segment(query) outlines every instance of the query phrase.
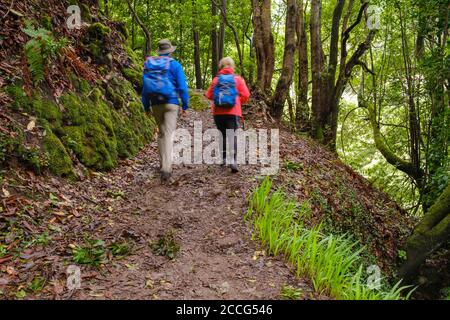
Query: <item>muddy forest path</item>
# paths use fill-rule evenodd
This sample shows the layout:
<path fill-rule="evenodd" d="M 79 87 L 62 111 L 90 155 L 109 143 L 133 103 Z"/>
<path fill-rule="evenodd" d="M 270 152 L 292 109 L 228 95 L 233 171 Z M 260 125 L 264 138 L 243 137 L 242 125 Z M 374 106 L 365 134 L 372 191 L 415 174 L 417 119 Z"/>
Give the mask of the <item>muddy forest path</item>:
<path fill-rule="evenodd" d="M 132 253 L 120 259 L 113 258 L 100 268 L 81 266 L 82 280 L 81 289 L 68 293 L 61 289 L 61 299 L 82 299 L 280 299 L 282 288 L 289 285 L 300 289 L 305 293 L 312 292 L 309 284 L 296 278 L 293 270 L 280 258 L 267 257 L 257 240 L 252 240 L 252 228 L 243 218 L 247 211 L 247 196 L 258 183 L 257 177 L 259 168 L 244 165 L 238 174 L 233 175 L 228 168 L 210 165 L 174 166 L 175 183 L 169 186 L 161 185 L 158 173 L 159 159 L 156 140 L 134 159 L 124 162 L 112 172 L 80 183 L 78 187 L 89 197 L 89 192 L 103 195 L 103 199 L 98 196 L 94 202 L 101 205 L 90 204 L 93 224 L 74 226 L 72 232 L 79 237 L 87 232 L 94 239 L 101 239 L 107 243 L 124 240 L 133 243 Z M 172 235 L 180 250 L 174 259 L 157 255 L 150 245 L 165 235 L 168 240 Z M 193 133 L 194 121 L 203 121 L 203 131 L 214 126 L 210 111 L 192 112 L 179 121 L 179 125 Z"/>

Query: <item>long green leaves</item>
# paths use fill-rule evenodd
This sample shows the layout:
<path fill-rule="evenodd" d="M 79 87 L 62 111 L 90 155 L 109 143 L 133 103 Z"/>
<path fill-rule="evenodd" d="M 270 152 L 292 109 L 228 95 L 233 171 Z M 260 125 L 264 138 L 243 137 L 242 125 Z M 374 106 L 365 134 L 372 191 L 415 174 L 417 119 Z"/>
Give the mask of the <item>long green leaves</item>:
<path fill-rule="evenodd" d="M 287 198 L 282 189 L 271 193 L 272 185 L 271 179 L 267 178 L 262 182 L 261 186 L 254 191 L 249 200 L 249 209 L 244 219 L 248 220 L 252 219 L 256 232 L 263 244 L 267 246 L 271 254 L 277 255 L 281 253 L 295 266 L 298 276 L 307 276 L 311 278 L 315 290 L 320 293 L 329 294 L 333 297 L 339 299 L 366 300 L 397 300 L 402 298 L 401 293 L 407 287 L 400 287 L 400 282 L 389 290 L 377 290 L 369 287 L 364 276 L 364 268 L 360 256 L 364 249 L 348 235 L 326 235 L 322 233 L 322 224 L 312 228 L 306 228 L 302 220 L 309 212 L 307 205 L 297 203 Z"/>

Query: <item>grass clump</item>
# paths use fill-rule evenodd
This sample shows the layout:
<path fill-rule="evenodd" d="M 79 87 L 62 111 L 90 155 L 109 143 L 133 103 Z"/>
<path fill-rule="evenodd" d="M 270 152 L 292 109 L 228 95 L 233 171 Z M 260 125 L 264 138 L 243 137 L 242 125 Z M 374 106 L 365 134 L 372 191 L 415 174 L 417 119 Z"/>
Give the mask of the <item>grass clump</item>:
<path fill-rule="evenodd" d="M 163 235 L 155 242 L 151 244 L 151 246 L 153 253 L 159 256 L 165 256 L 172 260 L 175 258 L 178 253 L 180 249 L 180 246 L 175 239 L 174 231 L 170 231 Z"/>
<path fill-rule="evenodd" d="M 132 245 L 129 243 L 125 241 L 121 241 L 123 242 L 115 242 L 109 245 L 108 247 L 114 257 L 119 258 L 126 256 L 130 254 L 132 249 Z"/>
<path fill-rule="evenodd" d="M 105 261 L 105 244 L 103 240 L 87 239 L 84 246 L 78 246 L 74 248 L 72 253 L 74 262 L 78 264 L 83 264 L 87 265 L 98 266 Z"/>
<path fill-rule="evenodd" d="M 302 290 L 291 286 L 283 286 L 281 290 L 281 298 L 284 300 L 300 300 L 300 299 L 302 296 Z"/>
<path fill-rule="evenodd" d="M 284 168 L 286 171 L 293 172 L 297 172 L 303 169 L 303 164 L 301 163 L 294 162 L 287 160 L 284 163 Z"/>
<path fill-rule="evenodd" d="M 337 299 L 360 300 L 398 300 L 403 298 L 401 293 L 408 287 L 400 287 L 400 282 L 391 288 L 385 283 L 376 289 L 368 285 L 368 279 L 363 271 L 365 271 L 361 256 L 366 248 L 360 246 L 358 242 L 348 235 L 323 234 L 321 224 L 313 228 L 307 228 L 302 221 L 308 213 L 307 207 L 289 199 L 282 190 L 272 191 L 272 180 L 268 177 L 253 193 L 250 198 L 250 205 L 245 218 L 252 219 L 255 228 L 255 232 L 273 255 L 283 254 L 296 268 L 297 276 L 306 276 L 312 279 L 314 289 L 319 293 L 328 294 Z"/>

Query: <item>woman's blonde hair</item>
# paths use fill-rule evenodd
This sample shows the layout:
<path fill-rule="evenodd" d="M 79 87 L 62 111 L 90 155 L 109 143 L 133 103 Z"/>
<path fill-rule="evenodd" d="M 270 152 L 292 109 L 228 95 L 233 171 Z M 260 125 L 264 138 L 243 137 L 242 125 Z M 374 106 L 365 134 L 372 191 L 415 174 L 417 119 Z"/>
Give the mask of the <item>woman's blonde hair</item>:
<path fill-rule="evenodd" d="M 235 68 L 235 64 L 234 60 L 230 57 L 224 57 L 224 58 L 220 60 L 219 65 L 219 69 L 227 68 Z"/>

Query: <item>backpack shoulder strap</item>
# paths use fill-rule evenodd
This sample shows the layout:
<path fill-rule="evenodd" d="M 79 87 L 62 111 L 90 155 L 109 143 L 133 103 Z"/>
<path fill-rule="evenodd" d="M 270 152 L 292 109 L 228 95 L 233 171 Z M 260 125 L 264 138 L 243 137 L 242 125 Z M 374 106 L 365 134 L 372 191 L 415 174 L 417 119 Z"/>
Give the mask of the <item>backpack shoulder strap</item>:
<path fill-rule="evenodd" d="M 167 60 L 166 67 L 167 72 L 170 68 L 171 63 L 174 59 L 171 58 L 171 57 L 166 57 L 165 59 Z"/>

